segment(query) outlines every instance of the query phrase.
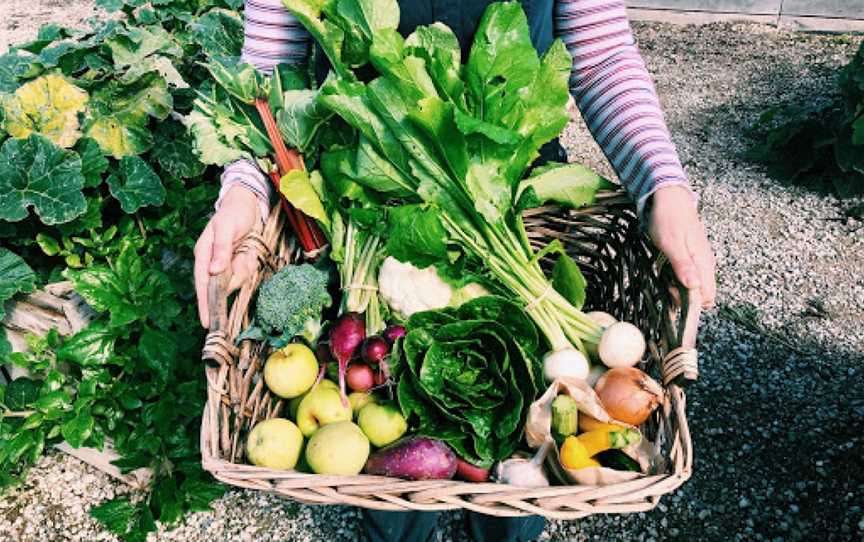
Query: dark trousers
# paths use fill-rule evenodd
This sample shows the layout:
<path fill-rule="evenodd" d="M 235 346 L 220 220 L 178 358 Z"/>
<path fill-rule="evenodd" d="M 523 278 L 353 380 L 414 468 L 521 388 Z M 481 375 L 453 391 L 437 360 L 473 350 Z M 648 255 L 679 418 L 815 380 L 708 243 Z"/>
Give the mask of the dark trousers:
<path fill-rule="evenodd" d="M 427 542 L 434 539 L 439 514 L 435 512 L 386 512 L 363 509 L 362 514 L 363 527 L 371 542 Z M 507 517 L 494 517 L 466 511 L 466 528 L 471 539 L 475 542 L 529 542 L 539 537 L 545 527 L 545 519 L 539 516 L 513 518 Z"/>

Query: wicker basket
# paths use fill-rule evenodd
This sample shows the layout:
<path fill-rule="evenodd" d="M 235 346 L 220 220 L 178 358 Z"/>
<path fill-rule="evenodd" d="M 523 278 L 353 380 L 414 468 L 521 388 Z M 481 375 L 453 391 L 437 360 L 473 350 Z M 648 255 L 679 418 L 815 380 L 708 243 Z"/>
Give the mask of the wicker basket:
<path fill-rule="evenodd" d="M 632 204 L 623 192 L 600 193 L 595 205 L 572 212 L 547 207 L 526 212 L 525 221 L 532 242 L 541 247 L 553 239 L 560 239 L 581 266 L 590 286 L 586 308 L 603 310 L 639 326 L 648 336 L 651 358 L 643 369 L 661 376 L 666 390 L 666 400 L 642 429 L 645 438 L 660 450 L 665 460 L 650 473 L 624 483 L 602 486 L 571 485 L 529 489 L 491 483 L 469 483 L 448 480 L 410 481 L 369 475 L 327 476 L 254 467 L 243 462 L 243 446 L 246 433 L 258 421 L 279 415 L 285 403 L 268 392 L 259 373 L 268 353 L 262 344 L 246 340 L 235 346 L 235 337 L 249 322 L 250 301 L 260 282 L 300 255 L 292 238 L 283 228 L 284 218 L 277 205 L 262 233 L 249 236 L 237 251 L 252 251 L 258 256 L 259 270 L 231 297 L 230 310 L 223 277 L 214 277 L 210 285 L 211 329 L 203 351 L 209 393 L 200 431 L 203 467 L 226 484 L 273 492 L 305 503 L 342 504 L 392 511 L 466 509 L 497 516 L 543 515 L 549 518 L 574 519 L 597 513 L 623 513 L 649 510 L 657 505 L 661 496 L 674 490 L 691 476 L 692 446 L 686 418 L 683 384 L 696 378 L 695 339 L 701 302 L 693 292 L 680 291 L 681 310 L 673 303 L 670 286 L 675 284 L 670 271 L 639 227 Z"/>

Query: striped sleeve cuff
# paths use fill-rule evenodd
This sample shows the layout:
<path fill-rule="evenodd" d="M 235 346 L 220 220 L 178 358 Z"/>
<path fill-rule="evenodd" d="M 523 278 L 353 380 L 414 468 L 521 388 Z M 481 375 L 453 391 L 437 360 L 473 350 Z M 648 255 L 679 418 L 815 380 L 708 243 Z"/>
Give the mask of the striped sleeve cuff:
<path fill-rule="evenodd" d="M 272 187 L 262 172 L 251 162 L 247 160 L 239 160 L 226 166 L 221 178 L 221 186 L 218 198 L 215 204 L 215 210 L 219 209 L 225 196 L 233 186 L 241 186 L 251 191 L 258 198 L 260 209 L 259 217 L 263 222 L 267 220 L 273 195 Z"/>
<path fill-rule="evenodd" d="M 294 16 L 285 8 L 280 0 L 246 0 L 244 16 L 244 42 L 241 55 L 242 60 L 254 66 L 259 70 L 269 75 L 278 64 L 306 64 L 311 39 L 308 33 Z"/>
<path fill-rule="evenodd" d="M 623 0 L 558 0 L 555 6 L 556 31 L 573 57 L 571 91 L 588 127 L 636 205 L 641 217 L 647 200 L 658 188 L 675 184 L 690 187 L 667 127 L 653 83 L 633 38 Z"/>

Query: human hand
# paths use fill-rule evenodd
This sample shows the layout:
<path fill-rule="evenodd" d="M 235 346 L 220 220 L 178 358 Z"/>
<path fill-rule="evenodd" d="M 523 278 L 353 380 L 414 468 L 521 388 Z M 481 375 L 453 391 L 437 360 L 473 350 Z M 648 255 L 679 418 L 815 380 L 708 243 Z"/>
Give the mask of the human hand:
<path fill-rule="evenodd" d="M 210 277 L 220 274 L 230 266 L 231 273 L 228 290 L 230 292 L 238 288 L 254 270 L 256 262 L 255 255 L 251 253 L 244 253 L 233 256 L 235 244 L 256 228 L 260 227 L 260 208 L 257 198 L 253 192 L 241 186 L 234 186 L 226 194 L 219 209 L 210 220 L 196 243 L 194 251 L 195 258 L 194 275 L 200 323 L 204 328 L 209 327 L 208 287 Z"/>
<path fill-rule="evenodd" d="M 716 295 L 715 266 L 714 255 L 689 191 L 682 186 L 672 185 L 660 188 L 652 195 L 653 201 L 648 219 L 649 223 L 649 233 L 656 246 L 666 255 L 678 280 L 687 288 L 700 290 L 703 308 L 708 309 L 713 307 Z"/>

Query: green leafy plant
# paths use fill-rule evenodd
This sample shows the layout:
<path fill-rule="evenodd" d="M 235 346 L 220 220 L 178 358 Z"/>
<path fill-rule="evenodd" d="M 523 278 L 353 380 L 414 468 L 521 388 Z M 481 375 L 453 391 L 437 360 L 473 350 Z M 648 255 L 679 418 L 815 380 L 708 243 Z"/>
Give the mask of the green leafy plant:
<path fill-rule="evenodd" d="M 243 33 L 238 0 L 161 0 L 152 4 L 133 0 L 104 0 L 98 5 L 121 15 L 82 31 L 52 25 L 43 27 L 33 41 L 15 46 L 0 59 L 0 317 L 4 302 L 53 281 L 66 279 L 100 316 L 74 336 L 29 337 L 29 352 L 14 354 L 0 327 L 0 362 L 14 364 L 29 373 L 0 387 L 0 485 L 18 484 L 29 466 L 49 447 L 63 440 L 74 446 L 104 447 L 110 442 L 121 457 L 115 464 L 124 472 L 147 466 L 155 472 L 148 491 L 131 499 L 115 498 L 90 511 L 109 530 L 128 540 L 144 540 L 157 521 L 171 526 L 187 511 L 202 510 L 225 490 L 201 469 L 197 438 L 206 389 L 197 360 L 203 333 L 192 305 L 192 244 L 207 220 L 219 184 L 212 181 L 219 174 L 194 157 L 192 139 L 180 119 L 191 111 L 194 90 L 211 78 L 199 64 L 213 55 L 238 55 Z"/>
<path fill-rule="evenodd" d="M 784 182 L 801 184 L 816 189 L 835 193 L 842 198 L 864 194 L 864 43 L 850 63 L 842 69 L 839 78 L 839 95 L 831 104 L 821 108 L 791 106 L 772 108 L 765 112 L 753 128 L 759 141 L 749 152 L 750 156 L 768 165 L 771 174 Z"/>
<path fill-rule="evenodd" d="M 485 467 L 510 456 L 520 444 L 528 409 L 543 381 L 537 364 L 533 362 L 538 353 L 539 341 L 536 328 L 521 308 L 501 297 L 485 296 L 470 301 L 457 308 L 415 313 L 406 323 L 407 334 L 402 344 L 402 354 L 394 357 L 393 368 L 398 379 L 398 400 L 405 416 L 416 425 L 418 434 L 440 439 L 448 443 L 459 456 L 473 464 Z"/>

